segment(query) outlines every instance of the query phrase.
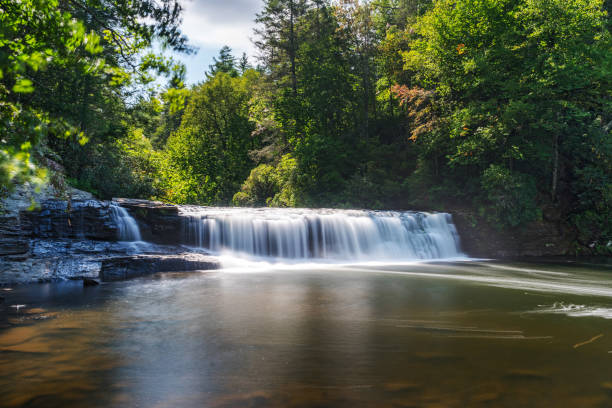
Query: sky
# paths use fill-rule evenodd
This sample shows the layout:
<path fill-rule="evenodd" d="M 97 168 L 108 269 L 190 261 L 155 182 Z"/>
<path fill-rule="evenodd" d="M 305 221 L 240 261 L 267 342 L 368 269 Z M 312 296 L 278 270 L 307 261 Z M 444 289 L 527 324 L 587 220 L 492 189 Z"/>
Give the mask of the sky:
<path fill-rule="evenodd" d="M 182 31 L 189 39 L 190 44 L 198 48 L 197 54 L 188 56 L 182 55 L 175 56 L 187 66 L 187 84 L 193 84 L 205 79 L 204 74 L 223 45 L 231 46 L 234 55 L 238 58 L 246 51 L 251 63 L 255 63 L 256 52 L 252 42 L 255 15 L 263 5 L 263 0 L 182 0 L 184 10 L 183 15 Z"/>

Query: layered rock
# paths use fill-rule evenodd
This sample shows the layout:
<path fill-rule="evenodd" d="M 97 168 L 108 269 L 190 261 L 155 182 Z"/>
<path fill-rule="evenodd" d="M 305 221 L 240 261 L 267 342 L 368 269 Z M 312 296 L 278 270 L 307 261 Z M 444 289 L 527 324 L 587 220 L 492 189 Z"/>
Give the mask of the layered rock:
<path fill-rule="evenodd" d="M 550 257 L 570 255 L 572 251 L 572 236 L 571 231 L 566 231 L 560 223 L 548 220 L 543 220 L 529 223 L 519 227 L 501 230 L 490 224 L 480 217 L 468 211 L 454 211 L 453 220 L 460 237 L 462 250 L 471 257 L 480 258 L 510 258 L 533 257 Z"/>
<path fill-rule="evenodd" d="M 126 208 L 132 217 L 134 217 L 138 223 L 143 240 L 160 244 L 176 245 L 181 243 L 182 237 L 182 225 L 183 220 L 180 215 L 179 208 L 174 205 L 153 201 L 135 199 L 119 198 L 115 198 L 112 200 L 122 207 Z"/>
<path fill-rule="evenodd" d="M 213 257 L 198 254 L 188 253 L 183 254 L 165 255 L 138 255 L 134 256 L 110 258 L 103 261 L 101 267 L 99 276 L 102 281 L 106 282 L 124 280 L 152 274 L 159 272 L 170 272 L 189 271 L 218 269 L 220 266 L 219 262 Z"/>
<path fill-rule="evenodd" d="M 50 188 L 37 193 L 22 187 L 1 202 L 0 223 L 0 284 L 37 282 L 65 279 L 100 279 L 111 281 L 164 271 L 177 271 L 211 269 L 218 268 L 218 263 L 212 258 L 183 251 L 185 221 L 189 218 L 176 206 L 153 201 L 117 198 L 113 202 L 95 200 L 87 193 L 71 189 L 71 200 L 63 200 Z M 501 231 L 469 211 L 454 211 L 453 219 L 460 236 L 462 250 L 471 257 L 496 258 L 569 255 L 572 249 L 572 232 L 563 230 L 561 223 L 549 217 L 522 227 Z M 113 218 L 112 205 L 120 205 L 136 220 L 144 243 L 118 243 L 118 221 Z M 39 207 L 32 209 L 32 202 L 37 202 Z"/>
<path fill-rule="evenodd" d="M 111 241 L 117 239 L 117 225 L 112 219 L 109 202 L 94 200 L 47 200 L 41 204 L 40 210 L 21 210 L 20 217 L 22 224 L 22 231 L 30 233 L 31 238 L 52 239 L 66 238 Z"/>
<path fill-rule="evenodd" d="M 118 199 L 114 202 L 95 200 L 87 193 L 76 190 L 70 190 L 71 200 L 57 199 L 59 194 L 49 187 L 36 194 L 33 189 L 21 186 L 12 195 L 1 202 L 0 229 L 0 285 L 55 281 L 67 279 L 99 279 L 104 266 L 106 280 L 117 280 L 166 270 L 170 271 L 215 268 L 216 264 L 212 260 L 199 255 L 186 256 L 181 245 L 182 220 L 176 206 L 142 200 Z M 142 239 L 149 242 L 132 243 L 118 242 L 118 226 L 112 210 L 112 205 L 121 205 L 136 219 L 142 233 Z"/>

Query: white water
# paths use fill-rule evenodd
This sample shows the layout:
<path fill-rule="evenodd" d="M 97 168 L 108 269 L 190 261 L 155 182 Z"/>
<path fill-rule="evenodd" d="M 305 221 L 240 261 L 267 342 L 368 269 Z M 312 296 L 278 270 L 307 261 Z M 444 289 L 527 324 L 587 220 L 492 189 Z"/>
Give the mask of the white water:
<path fill-rule="evenodd" d="M 114 221 L 118 227 L 118 237 L 120 241 L 141 241 L 141 236 L 139 228 L 134 218 L 130 216 L 126 209 L 120 206 L 115 204 L 110 204 L 111 211 L 111 215 Z"/>
<path fill-rule="evenodd" d="M 541 308 L 530 313 L 553 314 L 562 314 L 571 317 L 600 317 L 606 319 L 612 319 L 612 308 L 601 306 L 590 306 L 584 305 L 568 304 L 561 302 L 557 302 L 550 306 L 542 305 Z"/>
<path fill-rule="evenodd" d="M 413 260 L 454 258 L 463 256 L 459 248 L 459 238 L 450 215 L 445 213 L 434 213 L 351 210 L 265 209 L 213 208 L 182 207 L 181 211 L 185 217 L 184 240 L 186 244 L 197 246 L 213 253 L 230 253 L 234 255 L 261 259 L 308 260 L 318 259 L 359 261 L 368 260 Z"/>

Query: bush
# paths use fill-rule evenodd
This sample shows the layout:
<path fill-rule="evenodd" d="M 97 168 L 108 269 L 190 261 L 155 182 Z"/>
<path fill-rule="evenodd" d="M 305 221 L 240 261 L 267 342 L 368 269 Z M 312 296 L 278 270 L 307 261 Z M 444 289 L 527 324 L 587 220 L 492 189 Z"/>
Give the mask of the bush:
<path fill-rule="evenodd" d="M 259 206 L 292 207 L 296 205 L 297 201 L 297 195 L 294 187 L 295 183 L 297 164 L 293 157 L 289 153 L 281 158 L 281 160 L 276 167 L 266 164 L 262 164 L 253 169 L 248 177 L 243 184 L 240 191 L 235 194 L 232 201 L 235 206 Z"/>
<path fill-rule="evenodd" d="M 261 206 L 266 205 L 268 200 L 272 199 L 280 190 L 275 168 L 266 164 L 261 164 L 252 170 L 242 186 L 240 191 L 233 196 L 233 204 L 240 206 L 250 205 Z"/>

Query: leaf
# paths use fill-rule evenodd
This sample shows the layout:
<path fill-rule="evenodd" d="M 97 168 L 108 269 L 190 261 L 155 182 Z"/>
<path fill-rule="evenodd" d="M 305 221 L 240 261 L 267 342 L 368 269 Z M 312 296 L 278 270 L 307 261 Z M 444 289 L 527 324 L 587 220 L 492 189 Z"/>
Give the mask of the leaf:
<path fill-rule="evenodd" d="M 23 78 L 18 80 L 17 80 L 16 84 L 13 87 L 13 91 L 19 93 L 30 93 L 34 91 L 34 87 L 32 81 L 28 79 Z"/>

